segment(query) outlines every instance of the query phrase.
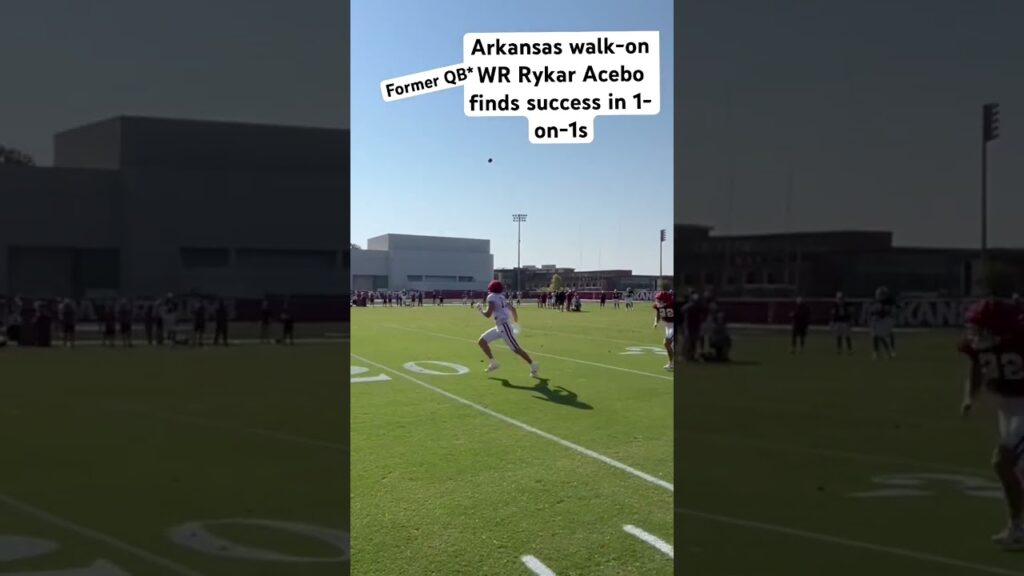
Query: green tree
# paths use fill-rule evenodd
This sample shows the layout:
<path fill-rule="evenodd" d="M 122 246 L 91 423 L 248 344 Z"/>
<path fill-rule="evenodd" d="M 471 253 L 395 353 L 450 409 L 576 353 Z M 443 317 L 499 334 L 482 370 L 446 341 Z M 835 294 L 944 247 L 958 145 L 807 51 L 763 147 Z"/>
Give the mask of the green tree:
<path fill-rule="evenodd" d="M 34 160 L 29 154 L 13 148 L 10 148 L 0 145 L 0 165 L 30 166 L 35 166 Z"/>
<path fill-rule="evenodd" d="M 557 292 L 563 288 L 563 280 L 559 274 L 553 274 L 550 285 L 550 291 Z"/>

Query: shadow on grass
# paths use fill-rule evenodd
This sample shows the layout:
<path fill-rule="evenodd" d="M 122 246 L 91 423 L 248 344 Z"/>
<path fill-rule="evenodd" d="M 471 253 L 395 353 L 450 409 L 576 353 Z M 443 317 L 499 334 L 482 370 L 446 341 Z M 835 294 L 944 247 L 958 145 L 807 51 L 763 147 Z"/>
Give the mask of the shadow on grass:
<path fill-rule="evenodd" d="M 509 380 L 502 378 L 496 378 L 492 377 L 490 379 L 501 383 L 503 387 L 520 390 L 525 390 L 539 393 L 542 396 L 533 396 L 537 399 L 551 402 L 557 404 L 585 410 L 594 410 L 593 406 L 578 400 L 578 395 L 570 390 L 560 386 L 553 388 L 549 387 L 549 380 L 545 378 L 538 378 L 538 382 L 533 386 L 519 386 L 512 384 Z"/>

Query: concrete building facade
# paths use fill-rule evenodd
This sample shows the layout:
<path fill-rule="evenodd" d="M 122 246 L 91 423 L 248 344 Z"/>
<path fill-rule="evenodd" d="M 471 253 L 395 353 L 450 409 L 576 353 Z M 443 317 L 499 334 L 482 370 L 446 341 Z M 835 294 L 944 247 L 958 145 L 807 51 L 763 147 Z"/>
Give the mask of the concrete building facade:
<path fill-rule="evenodd" d="M 677 280 L 681 288 L 713 288 L 720 296 L 749 297 L 791 297 L 798 294 L 807 297 L 830 297 L 840 290 L 852 297 L 870 297 L 878 286 L 886 285 L 896 294 L 931 294 L 947 297 L 965 297 L 973 295 L 984 286 L 1006 295 L 1014 291 L 1024 290 L 1024 249 L 994 248 L 989 251 L 989 273 L 984 275 L 977 250 L 954 248 L 928 248 L 894 245 L 892 233 L 887 231 L 838 231 L 740 235 L 713 235 L 709 226 L 679 225 L 676 229 Z"/>
<path fill-rule="evenodd" d="M 349 133 L 345 130 L 119 116 L 55 135 L 55 167 L 0 167 L 0 292 L 46 297 L 116 294 L 138 297 L 174 292 L 198 292 L 236 298 L 256 298 L 266 294 L 333 296 L 348 293 L 348 244 L 342 229 L 349 218 Z"/>
<path fill-rule="evenodd" d="M 487 285 L 494 276 L 493 256 L 490 252 L 490 240 L 394 234 L 386 234 L 369 239 L 365 249 L 352 249 L 352 287 L 354 291 L 366 291 L 384 289 L 392 290 L 441 291 L 485 291 Z"/>

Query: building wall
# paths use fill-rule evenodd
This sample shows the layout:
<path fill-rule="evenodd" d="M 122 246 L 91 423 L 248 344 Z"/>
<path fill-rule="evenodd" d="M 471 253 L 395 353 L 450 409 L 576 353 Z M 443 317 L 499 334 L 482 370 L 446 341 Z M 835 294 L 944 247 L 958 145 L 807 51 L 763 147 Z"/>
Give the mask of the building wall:
<path fill-rule="evenodd" d="M 226 122 L 122 116 L 61 132 L 55 136 L 55 165 L 67 167 L 135 168 L 251 171 L 330 172 L 347 177 L 349 167 L 348 130 Z"/>
<path fill-rule="evenodd" d="M 474 252 L 441 252 L 422 250 L 390 250 L 388 259 L 389 271 L 389 287 L 394 289 L 431 290 L 485 290 L 493 275 L 493 255 Z"/>
<path fill-rule="evenodd" d="M 54 166 L 58 167 L 115 170 L 121 167 L 122 135 L 122 121 L 118 118 L 113 118 L 58 133 L 54 137 Z"/>
<path fill-rule="evenodd" d="M 349 274 L 342 261 L 342 253 L 349 245 L 337 232 L 337 221 L 348 216 L 347 196 L 338 190 L 338 178 L 328 174 L 263 173 L 124 169 L 125 198 L 121 237 L 125 238 L 123 257 L 127 286 L 139 294 L 158 294 L 168 291 L 182 292 L 191 290 L 253 298 L 267 294 L 340 294 L 348 291 Z M 226 267 L 187 268 L 182 261 L 181 248 L 225 249 L 231 253 Z M 279 252 L 278 262 L 259 264 L 243 256 L 257 250 L 293 251 L 293 259 Z M 310 256 L 321 252 L 326 257 L 333 252 L 333 264 L 311 262 Z"/>
<path fill-rule="evenodd" d="M 490 241 L 485 239 L 478 239 L 396 234 L 386 234 L 368 239 L 367 248 L 371 250 L 403 250 L 437 252 L 490 254 Z"/>
<path fill-rule="evenodd" d="M 373 278 L 383 271 L 387 278 L 386 289 L 427 291 L 440 290 L 485 290 L 493 276 L 494 270 L 489 240 L 389 234 L 368 239 L 367 250 L 353 250 L 352 255 L 352 270 L 353 286 L 355 290 L 370 290 L 376 288 Z"/>
<path fill-rule="evenodd" d="M 352 291 L 369 291 L 388 288 L 389 273 L 388 264 L 388 252 L 379 250 L 351 250 Z"/>
<path fill-rule="evenodd" d="M 829 297 L 839 290 L 853 297 L 868 297 L 880 286 L 886 285 L 895 293 L 931 293 L 955 296 L 971 294 L 973 283 L 975 252 L 956 249 L 918 249 L 891 246 L 891 234 L 884 232 L 828 232 L 737 237 L 712 237 L 676 247 L 682 264 L 679 271 L 683 286 L 691 288 L 713 287 L 722 296 L 790 296 L 798 294 L 808 297 Z"/>
<path fill-rule="evenodd" d="M 75 257 L 70 254 L 71 249 L 117 249 L 121 243 L 116 231 L 116 221 L 121 197 L 116 172 L 107 171 L 0 166 L 0 292 L 12 293 L 26 291 L 35 287 L 29 276 L 31 266 L 60 284 L 56 289 L 64 290 L 72 272 L 70 265 L 65 267 L 67 274 L 62 278 L 56 278 L 58 265 Z M 29 255 L 33 253 L 43 261 L 32 263 Z"/>
<path fill-rule="evenodd" d="M 108 264 L 110 249 L 116 252 L 119 290 L 134 297 L 192 290 L 241 298 L 278 294 L 340 295 L 349 292 L 348 237 L 340 223 L 349 219 L 349 132 L 344 130 L 139 118 L 118 118 L 59 133 L 55 138 L 55 168 L 0 167 L 0 291 L 10 290 L 10 246 L 52 248 L 48 251 L 19 251 L 16 271 L 21 276 L 34 274 L 47 279 L 38 281 L 66 291 L 68 278 L 88 277 L 88 262 Z"/>

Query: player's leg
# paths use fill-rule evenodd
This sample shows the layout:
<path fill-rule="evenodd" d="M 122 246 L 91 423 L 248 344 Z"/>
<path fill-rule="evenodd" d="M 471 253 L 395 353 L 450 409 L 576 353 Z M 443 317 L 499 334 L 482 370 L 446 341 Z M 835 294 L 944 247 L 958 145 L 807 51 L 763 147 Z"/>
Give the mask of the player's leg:
<path fill-rule="evenodd" d="M 992 537 L 995 543 L 1010 549 L 1024 549 L 1024 490 L 1018 470 L 1022 451 L 1024 451 L 1024 411 L 1020 402 L 1013 402 L 1011 405 L 1000 407 L 998 416 L 999 420 L 1000 443 L 994 454 L 993 461 L 993 468 L 1002 485 L 1009 519 L 1008 526 L 1004 531 Z"/>
<path fill-rule="evenodd" d="M 665 333 L 664 346 L 668 356 L 668 362 L 664 368 L 668 370 L 674 370 L 674 326 L 667 326 Z"/>
<path fill-rule="evenodd" d="M 481 335 L 478 341 L 478 345 L 490 362 L 485 370 L 489 372 L 498 368 L 498 365 L 494 358 L 490 345 L 490 343 L 503 337 L 497 327 L 493 327 Z"/>
<path fill-rule="evenodd" d="M 1024 490 L 1022 490 L 1021 481 L 1016 469 L 1020 457 L 1011 447 L 1000 445 L 995 451 L 993 459 L 993 467 L 1002 485 L 1009 519 L 1009 526 L 1007 530 L 993 538 L 1003 545 L 1003 539 L 1013 536 L 1013 532 L 1018 532 L 1016 545 L 1024 547 L 1024 524 L 1022 524 L 1022 500 L 1024 500 Z"/>
<path fill-rule="evenodd" d="M 508 347 L 516 354 L 529 364 L 531 369 L 531 376 L 536 376 L 540 367 L 519 344 L 511 327 L 508 323 L 503 323 L 502 328 L 500 332 Z"/>
<path fill-rule="evenodd" d="M 873 349 L 873 356 L 876 360 L 882 351 L 888 352 L 888 345 L 885 336 L 880 327 L 876 326 L 872 327 L 873 335 L 872 333 Z"/>

